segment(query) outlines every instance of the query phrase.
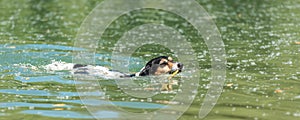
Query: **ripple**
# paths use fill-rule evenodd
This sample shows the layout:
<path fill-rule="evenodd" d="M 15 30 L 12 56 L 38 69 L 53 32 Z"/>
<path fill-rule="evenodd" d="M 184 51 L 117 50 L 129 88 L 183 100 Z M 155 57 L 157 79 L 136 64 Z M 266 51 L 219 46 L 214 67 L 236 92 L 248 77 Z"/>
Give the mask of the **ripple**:
<path fill-rule="evenodd" d="M 28 44 L 24 45 L 16 46 L 16 49 L 35 49 L 35 50 L 39 49 L 46 50 L 44 49 L 59 50 L 71 50 L 75 51 L 73 50 L 77 51 L 84 50 L 83 48 L 79 48 L 67 46 L 58 45 L 44 44 Z"/>
<path fill-rule="evenodd" d="M 63 84 L 75 84 L 75 82 L 76 81 L 72 80 L 65 80 L 58 76 L 42 76 L 34 77 L 30 77 L 16 76 L 15 79 L 22 82 L 27 83 L 42 82 L 55 82 Z M 76 82 L 76 83 L 80 83 L 78 82 Z"/>
<path fill-rule="evenodd" d="M 98 117 L 96 118 L 118 118 L 118 114 L 117 112 L 109 111 L 99 111 L 94 114 L 95 115 L 97 116 L 92 116 L 87 114 L 83 114 L 78 112 L 64 110 L 60 111 L 46 110 L 27 110 L 20 112 L 26 114 L 39 115 L 51 117 L 66 118 L 87 119 L 95 119 L 93 118 Z"/>
<path fill-rule="evenodd" d="M 15 107 L 27 107 L 42 108 L 55 108 L 57 107 L 56 104 L 48 104 L 38 103 L 34 103 L 18 102 L 7 102 L 5 103 L 0 103 L 0 108 Z M 75 106 L 67 105 L 62 105 L 58 107 L 63 108 L 71 108 Z"/>
<path fill-rule="evenodd" d="M 86 96 L 102 96 L 105 94 L 103 93 L 98 91 L 92 92 L 86 92 L 82 93 L 76 92 L 50 92 L 43 90 L 23 90 L 7 89 L 0 89 L 0 93 L 12 94 L 23 95 L 40 96 L 61 96 L 59 97 L 64 96 L 75 97 L 80 95 L 83 94 Z"/>

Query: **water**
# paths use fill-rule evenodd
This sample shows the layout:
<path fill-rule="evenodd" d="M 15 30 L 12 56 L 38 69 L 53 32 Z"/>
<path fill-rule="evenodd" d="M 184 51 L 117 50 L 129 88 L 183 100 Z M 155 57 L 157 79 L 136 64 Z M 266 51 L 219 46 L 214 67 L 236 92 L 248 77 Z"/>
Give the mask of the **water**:
<path fill-rule="evenodd" d="M 210 113 L 205 119 L 299 119 L 300 108 L 299 104 L 300 98 L 299 80 L 300 76 L 299 63 L 300 45 L 296 42 L 299 42 L 300 2 L 295 0 L 281 1 L 264 1 L 256 0 L 246 1 L 226 0 L 210 1 L 206 0 L 202 1 L 197 1 L 205 8 L 212 17 L 221 33 L 226 48 L 227 60 L 227 79 L 218 102 Z M 13 119 L 44 119 L 48 120 L 57 119 L 93 119 L 92 115 L 88 112 L 78 96 L 83 93 L 77 93 L 72 74 L 69 70 L 62 70 L 56 71 L 45 69 L 46 66 L 55 62 L 72 63 L 72 51 L 82 51 L 82 48 L 72 47 L 76 34 L 82 21 L 100 0 L 48 1 L 41 1 L 27 0 L 19 1 L 1 0 L 0 23 L 0 102 L 0 119 L 6 120 Z M 210 56 L 204 42 L 191 25 L 175 15 L 161 11 L 157 14 L 151 10 L 141 10 L 123 16 L 110 25 L 103 38 L 106 42 L 100 43 L 96 56 L 96 65 L 111 68 L 111 53 L 114 43 L 122 36 L 123 32 L 137 25 L 149 22 L 165 23 L 172 27 L 176 28 L 192 42 L 201 40 L 194 46 L 200 66 L 201 78 L 197 95 L 193 103 L 180 119 L 197 119 L 198 110 L 209 88 L 208 84 L 211 78 L 210 73 Z M 167 103 L 176 104 L 177 101 L 170 101 L 180 90 L 180 86 L 175 86 L 175 93 L 164 93 L 151 98 L 138 98 L 127 95 L 121 91 L 113 80 L 101 77 L 97 77 L 100 83 L 104 85 L 105 92 L 101 93 L 92 91 L 84 94 L 94 97 L 105 97 L 112 101 L 114 105 L 126 110 L 137 113 L 154 111 L 166 107 Z M 139 48 L 133 55 L 130 59 L 130 66 L 129 71 L 136 72 L 150 59 L 159 55 L 170 55 L 176 57 L 171 51 L 164 47 L 152 45 L 148 45 Z M 120 112 L 105 110 L 99 110 L 94 113 L 100 118 L 120 118 Z M 93 106 L 110 104 L 98 99 L 90 99 L 88 103 Z M 181 73 L 182 77 L 189 74 Z"/>

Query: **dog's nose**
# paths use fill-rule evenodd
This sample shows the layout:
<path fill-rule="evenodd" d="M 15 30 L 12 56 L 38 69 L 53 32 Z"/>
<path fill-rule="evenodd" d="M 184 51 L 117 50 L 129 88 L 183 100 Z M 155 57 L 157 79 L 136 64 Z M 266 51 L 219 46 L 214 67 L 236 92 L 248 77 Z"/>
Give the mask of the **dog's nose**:
<path fill-rule="evenodd" d="M 182 69 L 183 68 L 183 64 L 181 63 L 179 63 L 177 64 L 178 68 Z"/>

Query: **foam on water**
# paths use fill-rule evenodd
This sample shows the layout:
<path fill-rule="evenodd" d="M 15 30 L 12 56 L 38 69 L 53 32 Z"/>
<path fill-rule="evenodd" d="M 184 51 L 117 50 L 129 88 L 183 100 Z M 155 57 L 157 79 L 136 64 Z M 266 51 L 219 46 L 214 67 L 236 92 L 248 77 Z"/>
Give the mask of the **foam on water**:
<path fill-rule="evenodd" d="M 73 70 L 73 68 L 74 64 L 72 63 L 67 63 L 62 61 L 58 61 L 52 60 L 52 63 L 44 66 L 43 68 L 48 71 L 56 71 L 69 70 Z"/>

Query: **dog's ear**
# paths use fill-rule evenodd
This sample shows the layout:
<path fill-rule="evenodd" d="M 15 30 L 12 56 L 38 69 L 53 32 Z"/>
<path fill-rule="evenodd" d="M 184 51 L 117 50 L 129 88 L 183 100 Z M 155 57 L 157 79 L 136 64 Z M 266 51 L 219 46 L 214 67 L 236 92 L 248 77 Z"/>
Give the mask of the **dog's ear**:
<path fill-rule="evenodd" d="M 145 76 L 150 75 L 151 68 L 152 70 L 154 65 L 157 61 L 153 59 L 149 61 L 145 66 L 146 67 L 143 67 L 139 74 L 139 76 Z"/>
<path fill-rule="evenodd" d="M 151 68 L 151 66 L 150 65 L 146 65 L 139 73 L 139 76 L 146 76 L 150 74 L 150 72 L 149 72 Z"/>

